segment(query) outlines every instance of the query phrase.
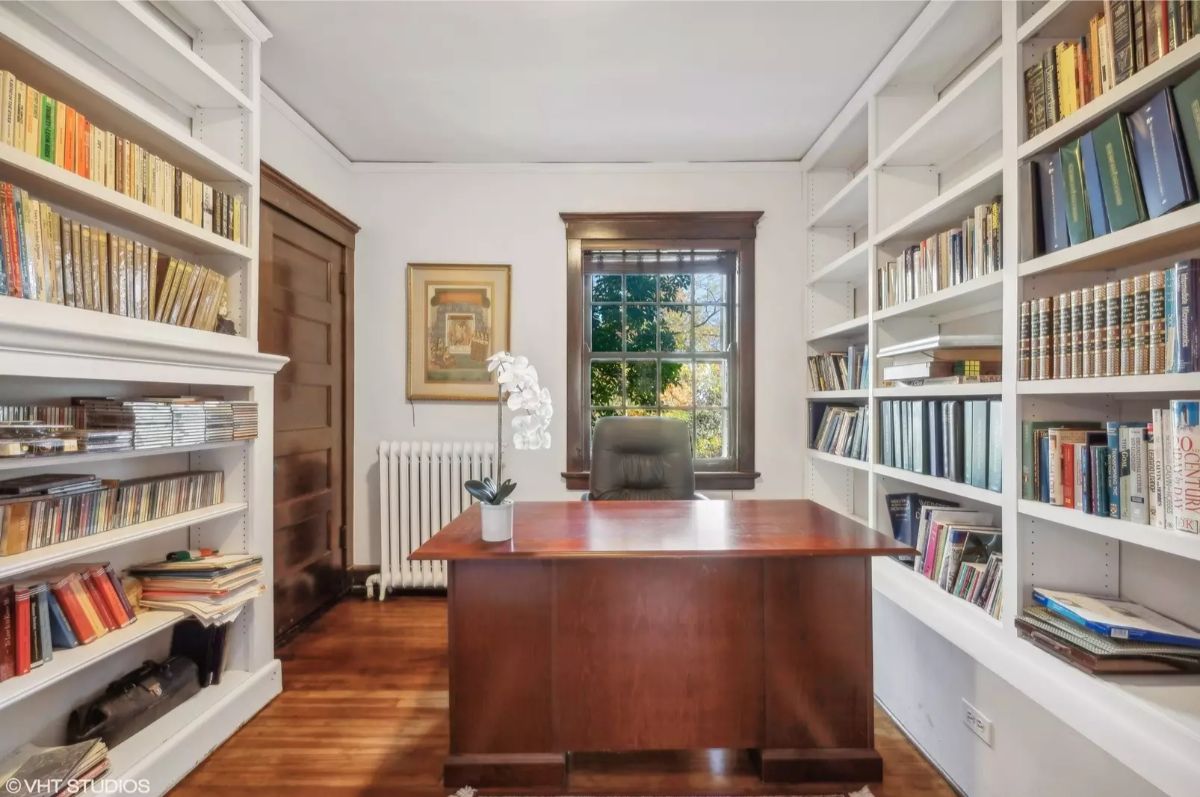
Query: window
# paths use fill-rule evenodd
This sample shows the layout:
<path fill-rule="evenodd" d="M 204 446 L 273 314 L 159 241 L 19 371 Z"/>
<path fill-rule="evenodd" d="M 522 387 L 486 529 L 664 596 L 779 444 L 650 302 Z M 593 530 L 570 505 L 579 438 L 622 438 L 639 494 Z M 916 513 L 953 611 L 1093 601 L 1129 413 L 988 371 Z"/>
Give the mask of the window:
<path fill-rule="evenodd" d="M 753 239 L 759 213 L 566 215 L 568 241 L 568 437 L 567 483 L 574 488 L 587 487 L 592 428 L 599 417 L 653 415 L 678 418 L 691 426 L 698 487 L 712 489 L 751 489 L 757 475 L 753 469 Z"/>

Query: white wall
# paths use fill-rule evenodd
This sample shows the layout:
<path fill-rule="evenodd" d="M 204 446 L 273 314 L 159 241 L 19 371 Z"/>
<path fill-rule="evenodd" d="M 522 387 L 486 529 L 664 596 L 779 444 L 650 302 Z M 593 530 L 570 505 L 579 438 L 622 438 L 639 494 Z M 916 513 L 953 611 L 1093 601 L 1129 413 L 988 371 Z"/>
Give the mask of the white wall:
<path fill-rule="evenodd" d="M 736 497 L 797 497 L 803 493 L 794 479 L 801 470 L 798 448 L 802 382 L 806 372 L 796 334 L 799 297 L 795 280 L 802 262 L 801 174 L 792 164 L 658 167 L 573 167 L 569 166 L 475 167 L 356 167 L 354 219 L 363 226 L 356 247 L 356 393 L 354 559 L 359 564 L 378 562 L 378 507 L 376 449 L 379 440 L 486 440 L 495 434 L 495 406 L 482 404 L 405 402 L 405 269 L 408 262 L 506 263 L 513 265 L 512 350 L 530 357 L 557 403 L 551 451 L 515 452 L 506 460 L 506 472 L 519 484 L 518 499 L 550 499 L 567 494 L 560 473 L 565 468 L 566 266 L 565 232 L 560 211 L 657 211 L 762 210 L 756 247 L 757 467 L 764 475 L 757 490 Z"/>
<path fill-rule="evenodd" d="M 262 96 L 261 109 L 261 159 L 338 211 L 354 220 L 352 201 L 353 196 L 351 163 L 336 148 L 266 84 L 260 84 Z"/>

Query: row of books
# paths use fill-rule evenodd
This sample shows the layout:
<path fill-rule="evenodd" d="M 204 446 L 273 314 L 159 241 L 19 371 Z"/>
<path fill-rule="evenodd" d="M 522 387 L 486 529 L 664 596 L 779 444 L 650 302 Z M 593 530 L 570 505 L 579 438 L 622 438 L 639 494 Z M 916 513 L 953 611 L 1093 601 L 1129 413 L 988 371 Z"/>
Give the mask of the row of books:
<path fill-rule="evenodd" d="M 1019 312 L 1019 376 L 1021 380 L 1178 373 L 1200 371 L 1200 336 L 1195 299 L 1200 260 L 1186 260 L 1168 268 L 1023 302 Z"/>
<path fill-rule="evenodd" d="M 982 609 L 994 617 L 999 618 L 1002 604 L 1003 558 L 1001 529 L 996 526 L 991 511 L 960 510 L 957 503 L 913 493 L 886 495 L 886 502 L 895 538 L 915 548 L 918 554 L 910 561 L 914 571 L 937 584 L 941 589 Z"/>
<path fill-rule="evenodd" d="M 228 315 L 228 278 L 212 269 L 162 254 L 153 247 L 112 232 L 68 218 L 12 183 L 0 183 L 0 294 L 210 331 L 216 330 Z"/>
<path fill-rule="evenodd" d="M 858 344 L 848 346 L 846 352 L 833 352 L 808 357 L 810 383 L 811 389 L 815 391 L 866 389 L 869 383 L 868 362 L 865 345 Z"/>
<path fill-rule="evenodd" d="M 140 602 L 144 608 L 183 611 L 207 627 L 231 622 L 244 605 L 266 590 L 260 579 L 263 573 L 262 556 L 246 554 L 221 554 L 217 552 L 203 552 L 183 557 L 136 566 L 129 569 L 129 574 L 140 579 L 142 587 Z"/>
<path fill-rule="evenodd" d="M 247 205 L 241 196 L 220 191 L 126 138 L 97 127 L 79 111 L 25 83 L 10 72 L 0 70 L 0 142 L 65 169 L 175 217 L 241 244 L 247 244 Z"/>
<path fill-rule="evenodd" d="M 869 412 L 865 406 L 847 406 L 827 404 L 815 404 L 810 407 L 810 420 L 815 421 L 810 427 L 816 430 L 812 443 L 812 448 L 827 453 L 862 461 L 866 461 L 869 441 Z"/>
<path fill-rule="evenodd" d="M 113 451 L 146 449 L 254 439 L 258 433 L 257 403 L 249 401 L 233 401 L 190 396 L 130 399 L 75 398 L 69 405 L 18 405 L 0 406 L 0 457 L 66 454 L 82 451 Z"/>
<path fill-rule="evenodd" d="M 1037 209 L 1037 245 L 1039 253 L 1053 252 L 1165 214 L 1197 200 L 1196 183 L 1200 176 L 1200 89 L 1200 71 L 1173 88 L 1159 91 L 1129 114 L 1114 114 L 1082 136 L 1063 145 L 1059 150 L 1044 153 L 1028 162 Z M 1186 113 L 1176 114 L 1176 105 Z"/>
<path fill-rule="evenodd" d="M 1001 200 L 999 196 L 990 203 L 976 206 L 971 217 L 964 220 L 959 227 L 939 233 L 905 249 L 897 259 L 887 261 L 877 269 L 879 309 L 885 309 L 997 271 L 1002 268 L 1001 243 Z"/>
<path fill-rule="evenodd" d="M 223 501 L 223 471 L 189 471 L 121 481 L 100 479 L 92 474 L 39 474 L 0 481 L 0 556 L 8 556 L 217 504 Z"/>
<path fill-rule="evenodd" d="M 997 399 L 965 400 L 887 400 L 880 402 L 881 444 L 881 464 L 998 492 L 1002 490 L 1003 453 L 1001 400 Z"/>
<path fill-rule="evenodd" d="M 67 649 L 92 642 L 110 632 L 128 626 L 136 620 L 136 613 L 119 576 L 108 563 L 71 565 L 68 569 L 43 575 L 33 582 L 0 586 L 0 681 L 26 674 L 52 660 L 54 649 Z"/>
<path fill-rule="evenodd" d="M 1200 672 L 1200 632 L 1135 602 L 1036 587 L 1032 593 L 1034 605 L 1027 607 L 1016 620 L 1018 635 L 1066 662 L 1090 674 L 1159 674 Z"/>
<path fill-rule="evenodd" d="M 1200 400 L 1171 400 L 1168 409 L 1153 409 L 1149 421 L 1082 422 L 1078 421 L 1025 421 L 1023 425 L 1022 495 L 1027 499 L 1165 529 L 1200 533 L 1200 439 Z"/>
<path fill-rule="evenodd" d="M 1200 26 L 1200 8 L 1196 3 L 1179 0 L 1114 0 L 1090 18 L 1087 32 L 1079 38 L 1060 42 L 1049 48 L 1037 62 L 1025 70 L 1025 100 L 1028 137 L 1033 137 L 1169 53 L 1191 38 Z"/>

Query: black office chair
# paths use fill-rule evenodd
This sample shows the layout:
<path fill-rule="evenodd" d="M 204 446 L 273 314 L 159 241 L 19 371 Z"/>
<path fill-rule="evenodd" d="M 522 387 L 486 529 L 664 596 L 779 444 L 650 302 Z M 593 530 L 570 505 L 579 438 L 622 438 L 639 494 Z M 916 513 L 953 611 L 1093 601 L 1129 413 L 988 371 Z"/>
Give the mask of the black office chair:
<path fill-rule="evenodd" d="M 598 420 L 593 432 L 592 455 L 589 491 L 584 500 L 705 500 L 695 490 L 690 425 L 677 419 L 654 417 L 606 417 Z"/>

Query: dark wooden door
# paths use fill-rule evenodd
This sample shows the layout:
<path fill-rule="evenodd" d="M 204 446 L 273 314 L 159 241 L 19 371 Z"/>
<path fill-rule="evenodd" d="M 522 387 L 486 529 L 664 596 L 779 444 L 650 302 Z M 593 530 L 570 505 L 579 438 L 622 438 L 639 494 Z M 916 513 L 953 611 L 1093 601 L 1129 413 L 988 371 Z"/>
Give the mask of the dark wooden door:
<path fill-rule="evenodd" d="M 346 497 L 347 443 L 350 438 L 347 421 L 347 335 L 346 273 L 352 251 L 271 203 L 264 179 L 264 199 L 261 209 L 259 348 L 291 358 L 275 378 L 274 439 L 274 575 L 276 637 L 283 635 L 336 600 L 347 588 L 346 532 L 348 512 Z"/>

